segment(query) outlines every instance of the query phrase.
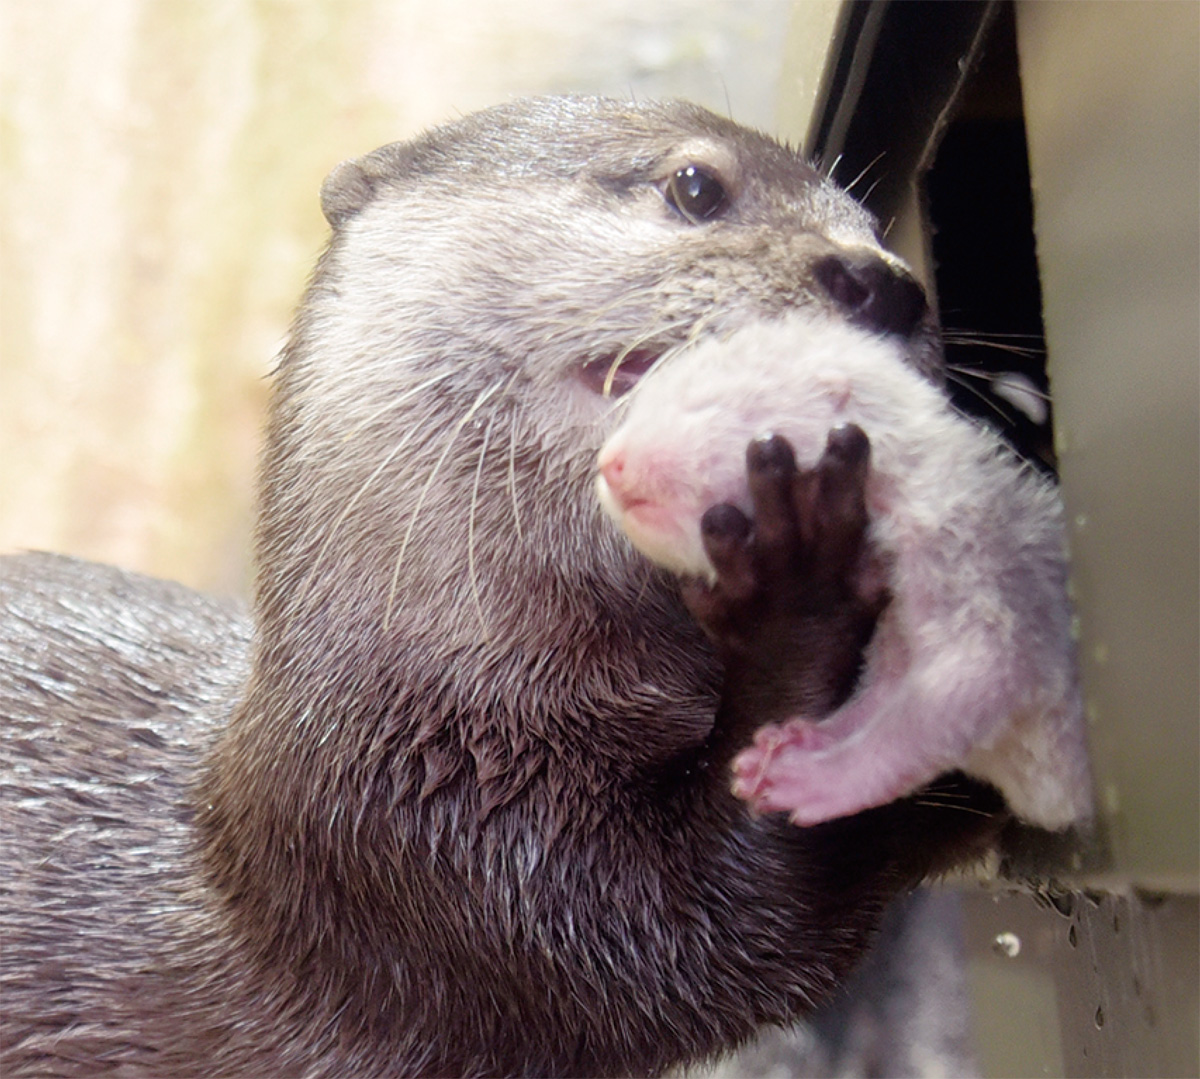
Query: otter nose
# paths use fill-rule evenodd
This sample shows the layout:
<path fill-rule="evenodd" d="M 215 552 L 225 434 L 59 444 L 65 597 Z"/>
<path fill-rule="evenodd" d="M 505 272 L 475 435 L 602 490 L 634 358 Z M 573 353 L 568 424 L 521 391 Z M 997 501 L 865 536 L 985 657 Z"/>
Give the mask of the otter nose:
<path fill-rule="evenodd" d="M 906 336 L 914 331 L 926 312 L 927 306 L 924 290 L 909 274 L 890 265 L 880 258 L 869 254 L 839 254 L 824 257 L 815 264 L 813 272 L 816 278 L 833 299 L 856 325 L 869 330 Z"/>
<path fill-rule="evenodd" d="M 599 474 L 614 503 L 623 509 L 630 498 L 630 486 L 626 464 L 626 455 L 618 450 L 614 450 L 606 446 L 599 459 Z"/>

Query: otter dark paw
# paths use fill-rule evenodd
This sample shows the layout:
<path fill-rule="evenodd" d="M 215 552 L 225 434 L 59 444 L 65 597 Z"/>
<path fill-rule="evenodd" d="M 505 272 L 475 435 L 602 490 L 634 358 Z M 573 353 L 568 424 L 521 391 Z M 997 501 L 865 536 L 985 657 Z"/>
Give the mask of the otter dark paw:
<path fill-rule="evenodd" d="M 705 550 L 717 573 L 716 582 L 687 581 L 682 592 L 689 610 L 717 645 L 726 666 L 728 690 L 744 698 L 740 712 L 753 711 L 756 723 L 772 722 L 799 711 L 820 716 L 835 708 L 852 690 L 864 648 L 888 599 L 879 566 L 873 565 L 867 547 L 868 516 L 864 496 L 870 456 L 869 440 L 860 427 L 846 424 L 831 431 L 823 455 L 812 470 L 798 469 L 790 444 L 779 435 L 756 439 L 746 451 L 753 522 L 731 504 L 712 506 L 700 521 Z"/>

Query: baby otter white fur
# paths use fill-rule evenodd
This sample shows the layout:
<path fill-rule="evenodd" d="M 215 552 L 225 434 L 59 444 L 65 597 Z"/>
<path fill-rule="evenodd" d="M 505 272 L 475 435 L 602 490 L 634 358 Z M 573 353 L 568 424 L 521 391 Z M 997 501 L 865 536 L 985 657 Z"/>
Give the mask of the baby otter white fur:
<path fill-rule="evenodd" d="M 1018 817 L 1051 830 L 1080 822 L 1090 812 L 1090 788 L 1067 593 L 1061 506 L 1054 487 L 1004 449 L 997 436 L 956 414 L 939 388 L 912 368 L 895 337 L 870 333 L 829 317 L 797 314 L 695 346 L 665 360 L 633 392 L 628 413 L 599 456 L 601 501 L 641 551 L 680 575 L 714 576 L 701 536 L 700 519 L 707 507 L 730 502 L 750 516 L 744 449 L 753 437 L 772 432 L 791 442 L 801 468 L 815 465 L 831 429 L 852 422 L 870 438 L 871 467 L 866 489 L 871 539 L 892 596 L 870 644 L 858 692 L 829 718 L 801 716 L 764 728 L 737 761 L 735 790 L 761 810 L 786 810 L 797 824 L 812 824 L 890 802 L 956 767 L 999 788 Z"/>

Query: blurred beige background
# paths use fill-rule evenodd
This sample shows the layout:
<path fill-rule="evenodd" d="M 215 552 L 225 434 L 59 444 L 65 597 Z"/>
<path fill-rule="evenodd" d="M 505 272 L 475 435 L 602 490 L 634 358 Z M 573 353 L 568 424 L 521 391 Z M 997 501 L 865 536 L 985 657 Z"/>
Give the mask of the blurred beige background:
<path fill-rule="evenodd" d="M 317 201 L 321 179 L 336 163 L 445 119 L 521 94 L 575 92 L 690 97 L 736 119 L 799 140 L 815 95 L 838 4 L 830 0 L 100 0 L 0 0 L 0 550 L 35 548 L 73 553 L 227 592 L 244 592 L 248 583 L 255 458 L 273 359 L 326 232 Z"/>

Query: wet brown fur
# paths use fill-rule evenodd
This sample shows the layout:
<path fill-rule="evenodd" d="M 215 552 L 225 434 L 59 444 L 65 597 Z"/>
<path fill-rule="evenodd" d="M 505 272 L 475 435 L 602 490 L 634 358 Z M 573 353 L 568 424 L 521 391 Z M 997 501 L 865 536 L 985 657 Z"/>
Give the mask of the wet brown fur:
<path fill-rule="evenodd" d="M 46 555 L 8 559 L 0 576 L 0 709 L 10 728 L 4 798 L 5 877 L 2 1064 L 5 1075 L 291 1076 L 650 1074 L 733 1047 L 764 1023 L 787 1022 L 827 996 L 864 952 L 888 899 L 985 844 L 998 818 L 913 800 L 808 830 L 753 815 L 730 794 L 727 764 L 749 732 L 720 718 L 721 669 L 670 579 L 636 555 L 594 502 L 594 456 L 617 419 L 580 372 L 637 345 L 665 348 L 798 306 L 831 304 L 805 271 L 832 249 L 876 244 L 866 215 L 783 146 L 691 106 L 552 99 L 498 107 L 340 169 L 324 191 L 334 235 L 311 284 L 280 367 L 263 465 L 253 643 L 247 616 L 171 585 Z M 664 169 L 709 153 L 721 158 L 733 210 L 713 229 L 682 222 L 661 197 Z M 936 368 L 932 326 L 912 337 L 913 364 Z"/>

